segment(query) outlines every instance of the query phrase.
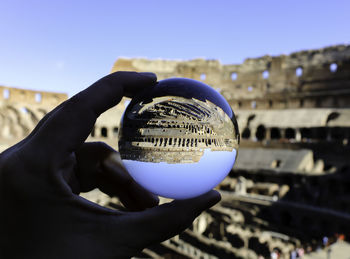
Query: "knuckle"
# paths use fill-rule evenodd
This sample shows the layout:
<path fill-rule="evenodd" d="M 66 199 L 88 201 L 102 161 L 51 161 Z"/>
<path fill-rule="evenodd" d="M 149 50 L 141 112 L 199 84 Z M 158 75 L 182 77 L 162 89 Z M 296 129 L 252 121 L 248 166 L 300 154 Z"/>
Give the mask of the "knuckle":
<path fill-rule="evenodd" d="M 109 145 L 102 141 L 98 141 L 94 142 L 97 148 L 98 147 L 99 149 L 103 149 L 101 150 L 106 149 L 110 150 L 112 149 Z"/>
<path fill-rule="evenodd" d="M 100 153 L 103 157 L 107 157 L 116 152 L 113 148 L 106 143 L 101 141 L 96 141 L 98 142 L 94 142 L 93 147 L 94 145 L 94 149 Z"/>

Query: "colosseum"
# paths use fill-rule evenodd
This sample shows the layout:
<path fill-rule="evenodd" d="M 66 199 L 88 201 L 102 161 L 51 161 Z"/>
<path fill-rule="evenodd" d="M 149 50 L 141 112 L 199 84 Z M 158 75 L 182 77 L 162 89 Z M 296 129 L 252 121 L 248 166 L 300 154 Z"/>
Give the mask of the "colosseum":
<path fill-rule="evenodd" d="M 118 58 L 110 71 L 150 71 L 156 73 L 159 80 L 172 77 L 184 77 L 199 80 L 216 88 L 228 101 L 236 114 L 241 134 L 241 142 L 237 162 L 227 178 L 217 187 L 222 195 L 222 202 L 200 215 L 191 227 L 178 236 L 144 250 L 137 258 L 270 258 L 272 252 L 280 253 L 280 258 L 290 258 L 291 252 L 303 250 L 306 258 L 321 258 L 312 256 L 317 252 L 326 256 L 332 245 L 332 252 L 349 255 L 350 221 L 350 102 L 350 45 L 338 45 L 321 49 L 296 52 L 288 55 L 248 58 L 240 65 L 223 65 L 219 61 L 198 59 L 185 61 L 134 59 Z M 3 93 L 0 99 L 0 152 L 27 135 L 44 115 L 59 103 L 67 99 L 67 94 L 36 91 L 0 86 Z M 119 121 L 128 102 L 125 98 L 121 103 L 100 116 L 87 140 L 102 140 L 117 149 Z M 121 204 L 115 197 L 109 197 L 95 190 L 82 196 L 109 207 L 120 208 Z M 333 258 L 345 258 L 335 254 Z M 327 236 L 327 244 L 322 243 Z"/>

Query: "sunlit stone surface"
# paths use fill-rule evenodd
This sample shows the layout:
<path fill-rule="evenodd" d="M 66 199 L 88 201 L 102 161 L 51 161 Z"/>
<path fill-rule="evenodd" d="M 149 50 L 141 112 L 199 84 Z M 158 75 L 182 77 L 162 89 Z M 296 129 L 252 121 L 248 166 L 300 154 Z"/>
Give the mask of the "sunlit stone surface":
<path fill-rule="evenodd" d="M 134 98 L 128 106 L 122 119 L 119 135 L 119 150 L 125 166 L 136 181 L 151 192 L 158 195 L 170 198 L 181 199 L 195 197 L 208 191 L 220 183 L 230 171 L 235 162 L 239 143 L 239 132 L 235 116 L 231 108 L 224 98 L 214 89 L 198 81 L 181 78 L 161 80 L 153 89 L 149 89 Z"/>

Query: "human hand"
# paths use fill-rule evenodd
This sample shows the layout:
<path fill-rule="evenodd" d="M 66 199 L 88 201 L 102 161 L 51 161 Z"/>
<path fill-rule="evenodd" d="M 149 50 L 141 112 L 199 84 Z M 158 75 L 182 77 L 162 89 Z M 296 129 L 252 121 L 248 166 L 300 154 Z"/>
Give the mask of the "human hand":
<path fill-rule="evenodd" d="M 158 200 L 132 180 L 124 168 L 116 163 L 114 158 L 118 155 L 112 148 L 103 143 L 84 143 L 91 131 L 97 118 L 100 114 L 118 103 L 123 96 L 133 97 L 137 92 L 156 83 L 156 75 L 132 72 L 116 72 L 103 78 L 57 107 L 43 118 L 27 138 L 0 154 L 0 258 L 129 258 L 148 246 L 165 240 L 183 231 L 204 210 L 212 206 L 220 200 L 220 195 L 213 191 L 196 198 L 176 201 L 158 206 Z M 125 212 L 104 208 L 85 199 L 76 194 L 94 189 L 98 188 L 111 195 L 116 195 L 130 211 Z"/>

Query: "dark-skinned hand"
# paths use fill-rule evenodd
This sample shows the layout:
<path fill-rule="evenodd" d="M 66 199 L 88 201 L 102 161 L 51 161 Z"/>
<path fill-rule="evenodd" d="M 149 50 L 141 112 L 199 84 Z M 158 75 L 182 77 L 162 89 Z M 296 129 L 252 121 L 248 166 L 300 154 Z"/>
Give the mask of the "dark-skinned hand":
<path fill-rule="evenodd" d="M 156 84 L 156 76 L 150 73 L 116 72 L 101 79 L 88 88 L 67 100 L 45 116 L 38 124 L 31 134 L 22 141 L 0 154 L 0 258 L 30 258 L 41 259 L 62 258 L 66 259 L 107 258 L 128 258 L 140 252 L 144 248 L 152 244 L 158 243 L 180 233 L 189 226 L 201 212 L 217 203 L 221 196 L 215 191 L 211 191 L 199 197 L 185 200 L 178 200 L 158 206 L 158 199 L 136 183 L 118 162 L 118 153 L 106 144 L 98 142 L 84 143 L 99 115 L 120 102 L 123 96 L 132 97 L 140 91 Z M 117 211 L 100 206 L 79 196 L 79 192 L 86 192 L 98 188 L 107 194 L 118 197 L 129 211 Z"/>

